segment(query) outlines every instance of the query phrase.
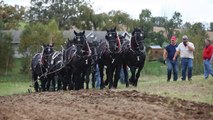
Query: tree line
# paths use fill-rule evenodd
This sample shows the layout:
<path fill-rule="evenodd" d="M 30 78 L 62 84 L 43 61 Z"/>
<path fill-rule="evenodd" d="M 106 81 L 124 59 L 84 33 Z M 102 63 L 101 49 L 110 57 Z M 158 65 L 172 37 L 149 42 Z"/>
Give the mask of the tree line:
<path fill-rule="evenodd" d="M 142 9 L 139 15 L 139 19 L 134 19 L 128 14 L 119 10 L 112 10 L 106 14 L 105 12 L 97 14 L 95 12 L 92 8 L 92 2 L 85 0 L 31 0 L 31 6 L 27 8 L 23 6 L 13 6 L 6 4 L 2 0 L 0 3 L 0 40 L 0 55 L 2 58 L 0 64 L 0 70 L 4 73 L 9 70 L 13 65 L 13 53 L 11 41 L 12 41 L 12 36 L 8 34 L 6 35 L 2 30 L 18 29 L 22 29 L 23 31 L 21 35 L 20 42 L 19 51 L 24 55 L 22 68 L 22 72 L 26 73 L 28 71 L 30 61 L 29 61 L 33 54 L 39 51 L 41 43 L 48 43 L 52 42 L 56 43 L 56 47 L 59 48 L 61 44 L 65 41 L 60 31 L 64 30 L 68 30 L 75 27 L 81 30 L 105 30 L 116 26 L 118 31 L 126 31 L 130 32 L 136 27 L 140 28 L 144 31 L 146 36 L 145 41 L 146 46 L 154 44 L 157 44 L 163 47 L 164 46 L 169 43 L 169 39 L 173 34 L 180 38 L 179 42 L 181 42 L 181 37 L 183 34 L 187 34 L 195 45 L 196 49 L 195 54 L 195 68 L 197 68 L 196 73 L 200 73 L 201 72 L 199 68 L 202 67 L 201 55 L 202 53 L 202 46 L 204 38 L 208 37 L 206 27 L 201 23 L 196 23 L 192 24 L 188 22 L 184 23 L 181 18 L 182 17 L 181 13 L 175 11 L 171 19 L 164 16 L 153 16 L 149 9 Z M 153 29 L 155 26 L 164 28 L 164 31 L 155 32 Z M 213 32 L 213 22 L 211 22 L 209 30 Z M 8 52 L 6 56 L 4 50 Z M 9 48 L 4 48 L 7 46 Z"/>

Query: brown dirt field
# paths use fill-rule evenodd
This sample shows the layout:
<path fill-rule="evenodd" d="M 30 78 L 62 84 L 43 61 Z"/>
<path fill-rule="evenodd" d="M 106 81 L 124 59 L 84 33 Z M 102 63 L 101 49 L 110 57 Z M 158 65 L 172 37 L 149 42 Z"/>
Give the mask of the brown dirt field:
<path fill-rule="evenodd" d="M 206 104 L 202 103 L 198 103 L 177 99 L 173 99 L 159 96 L 155 95 L 151 95 L 139 92 L 134 90 L 130 91 L 106 90 L 80 90 L 78 91 L 69 91 L 51 92 L 33 93 L 22 95 L 17 95 L 0 97 L 0 120 L 62 120 L 66 120 L 70 119 L 75 120 L 97 120 L 95 119 L 104 120 L 130 120 L 128 119 L 135 120 L 147 119 L 158 120 L 158 119 L 163 120 L 167 119 L 170 120 L 176 119 L 181 120 L 197 119 L 208 120 L 213 120 L 213 105 Z"/>

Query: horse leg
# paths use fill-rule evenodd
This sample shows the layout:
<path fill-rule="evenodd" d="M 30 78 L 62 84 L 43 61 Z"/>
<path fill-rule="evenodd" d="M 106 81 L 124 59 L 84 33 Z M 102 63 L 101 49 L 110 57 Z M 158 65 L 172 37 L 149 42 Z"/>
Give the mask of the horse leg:
<path fill-rule="evenodd" d="M 68 77 L 68 90 L 74 90 L 75 88 L 75 83 L 76 85 L 75 80 L 75 76 L 73 72 L 71 76 L 71 73 Z"/>
<path fill-rule="evenodd" d="M 126 85 L 126 87 L 129 87 L 128 72 L 128 70 L 127 65 L 124 64 L 123 66 L 124 78 Z"/>
<path fill-rule="evenodd" d="M 136 68 L 134 67 L 130 67 L 131 75 L 130 80 L 129 78 L 130 85 L 131 83 L 134 87 L 135 76 Z"/>
<path fill-rule="evenodd" d="M 108 72 L 107 77 L 107 78 L 109 82 L 109 88 L 110 90 L 113 86 L 114 87 L 113 74 L 115 70 L 115 66 L 113 69 L 110 65 L 109 67 L 111 68 L 109 68 L 107 74 Z M 120 74 L 120 73 L 119 72 L 119 74 Z"/>
<path fill-rule="evenodd" d="M 86 73 L 88 69 L 87 69 L 83 71 L 82 72 L 81 78 L 80 89 L 84 89 L 84 84 Z M 89 81 L 88 83 L 88 89 L 89 87 Z"/>
<path fill-rule="evenodd" d="M 39 79 L 41 79 L 41 87 L 42 91 L 46 91 L 46 85 L 47 81 L 46 78 L 43 77 Z"/>
<path fill-rule="evenodd" d="M 74 89 L 75 90 L 79 90 L 80 88 L 80 84 L 79 77 L 80 79 L 79 75 L 80 77 L 79 72 L 75 72 L 73 75 Z"/>
<path fill-rule="evenodd" d="M 51 75 L 48 75 L 46 79 L 46 90 L 49 91 L 50 89 L 51 79 L 52 81 Z"/>
<path fill-rule="evenodd" d="M 56 82 L 55 78 L 55 74 L 53 74 L 52 78 L 51 82 L 52 80 L 52 85 L 53 89 L 51 90 L 55 91 L 56 84 L 55 80 Z"/>
<path fill-rule="evenodd" d="M 135 88 L 137 86 L 138 80 L 140 76 L 141 70 L 143 69 L 145 60 L 144 60 L 141 65 L 138 69 L 136 76 L 135 83 Z"/>
<path fill-rule="evenodd" d="M 62 77 L 58 72 L 57 74 L 57 90 L 61 90 L 62 84 L 61 83 L 63 78 Z"/>
<path fill-rule="evenodd" d="M 86 85 L 86 89 L 89 89 L 89 85 L 90 77 L 90 68 L 86 73 L 86 80 L 85 78 Z"/>
<path fill-rule="evenodd" d="M 104 66 L 103 65 L 99 65 L 100 79 L 101 79 L 100 83 L 101 81 L 100 85 L 100 89 L 103 89 L 105 87 L 104 84 L 103 78 L 104 74 L 103 75 L 104 70 Z"/>
<path fill-rule="evenodd" d="M 39 86 L 37 78 L 37 76 L 34 72 L 32 75 L 33 80 L 33 84 L 35 92 L 38 92 L 39 90 Z"/>
<path fill-rule="evenodd" d="M 120 79 L 121 65 L 117 65 L 115 69 L 114 82 L 114 83 L 113 87 L 116 88 L 117 88 L 118 82 L 119 78 Z"/>
<path fill-rule="evenodd" d="M 109 83 L 109 78 L 108 80 L 109 74 L 108 76 L 109 70 L 108 66 L 106 69 L 106 81 L 105 79 L 104 84 L 106 87 Z"/>
<path fill-rule="evenodd" d="M 138 80 L 140 76 L 140 73 L 142 69 L 142 67 L 139 67 L 137 71 L 136 76 L 134 83 L 134 86 L 137 87 Z"/>

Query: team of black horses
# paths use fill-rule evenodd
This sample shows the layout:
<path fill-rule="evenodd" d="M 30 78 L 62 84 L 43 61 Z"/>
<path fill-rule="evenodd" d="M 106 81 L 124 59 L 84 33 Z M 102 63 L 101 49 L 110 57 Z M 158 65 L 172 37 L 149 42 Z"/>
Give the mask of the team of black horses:
<path fill-rule="evenodd" d="M 132 85 L 136 87 L 140 76 L 140 73 L 143 68 L 145 62 L 146 54 L 145 56 L 144 36 L 144 32 L 137 28 L 133 30 L 130 41 L 126 39 L 126 34 L 122 35 L 118 35 L 115 27 L 106 31 L 105 39 L 99 41 L 95 40 L 88 40 L 85 34 L 85 31 L 79 32 L 74 31 L 75 37 L 71 40 L 68 39 L 65 46 L 63 47 L 61 51 L 55 51 L 52 45 L 47 44 L 42 46 L 42 52 L 35 55 L 32 59 L 31 65 L 32 71 L 33 82 L 34 88 L 36 92 L 40 91 L 59 90 L 75 90 L 84 89 L 84 83 L 86 83 L 86 88 L 89 89 L 90 73 L 92 77 L 92 87 L 95 88 L 95 73 L 98 72 L 96 69 L 97 64 L 99 69 L 100 75 L 100 90 L 108 86 L 110 88 L 117 88 L 120 77 L 121 68 L 123 68 L 124 75 L 126 86 Z M 132 75 L 128 78 L 128 66 Z"/>

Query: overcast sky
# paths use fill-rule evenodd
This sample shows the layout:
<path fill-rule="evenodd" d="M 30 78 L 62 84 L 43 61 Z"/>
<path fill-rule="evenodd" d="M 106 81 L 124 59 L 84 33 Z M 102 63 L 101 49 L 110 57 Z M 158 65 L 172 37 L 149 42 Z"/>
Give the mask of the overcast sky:
<path fill-rule="evenodd" d="M 93 9 L 94 9 L 96 13 L 104 12 L 108 12 L 111 10 L 120 10 L 129 14 L 131 17 L 136 19 L 139 18 L 139 14 L 140 14 L 142 9 L 148 9 L 152 12 L 152 16 L 165 16 L 169 18 L 171 18 L 171 17 L 175 11 L 180 12 L 182 16 L 182 20 L 185 22 L 190 22 L 192 23 L 197 22 L 208 23 L 213 22 L 213 0 L 90 0 L 93 4 Z M 4 0 L 5 3 L 13 5 L 17 4 L 20 5 L 26 6 L 30 6 L 30 0 Z"/>

